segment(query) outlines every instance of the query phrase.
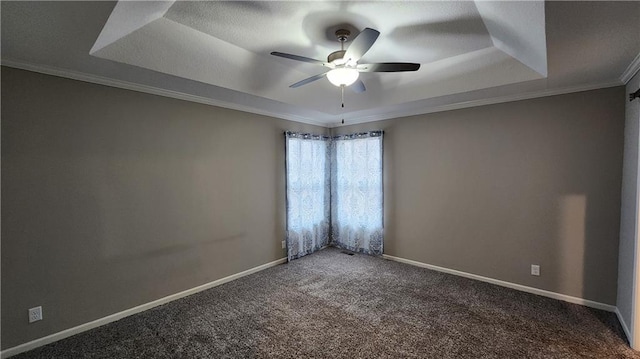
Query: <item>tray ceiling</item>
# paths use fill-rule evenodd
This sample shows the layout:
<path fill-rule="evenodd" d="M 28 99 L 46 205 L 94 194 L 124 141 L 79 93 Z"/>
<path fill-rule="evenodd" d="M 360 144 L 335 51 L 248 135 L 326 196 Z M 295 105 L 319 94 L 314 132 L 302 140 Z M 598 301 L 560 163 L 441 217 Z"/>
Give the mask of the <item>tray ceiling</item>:
<path fill-rule="evenodd" d="M 640 50 L 640 27 L 637 23 L 640 7 L 638 3 L 614 3 L 606 9 L 598 3 L 557 4 L 540 1 L 508 2 L 460 2 L 454 1 L 378 2 L 180 1 L 122 1 L 115 3 L 92 2 L 48 3 L 2 3 L 2 64 L 24 63 L 97 76 L 159 89 L 174 97 L 192 97 L 227 107 L 331 126 L 345 119 L 346 123 L 362 122 L 425 112 L 455 104 L 527 92 L 620 82 L 619 77 Z M 382 34 L 360 62 L 416 62 L 421 64 L 420 71 L 404 73 L 361 73 L 367 91 L 363 93 L 345 92 L 345 109 L 340 107 L 340 90 L 325 79 L 294 89 L 287 86 L 304 78 L 326 71 L 324 67 L 271 56 L 270 51 L 286 52 L 323 60 L 340 46 L 333 34 L 337 28 L 347 28 L 355 34 L 366 27 L 377 29 Z M 567 53 L 566 45 L 574 42 L 573 37 L 577 39 L 585 63 L 575 63 L 576 71 L 557 54 Z M 615 38 L 601 38 L 587 21 L 604 21 L 608 29 L 625 29 Z M 594 55 L 601 50 L 611 50 L 608 64 Z M 66 43 L 51 50 L 47 38 Z"/>

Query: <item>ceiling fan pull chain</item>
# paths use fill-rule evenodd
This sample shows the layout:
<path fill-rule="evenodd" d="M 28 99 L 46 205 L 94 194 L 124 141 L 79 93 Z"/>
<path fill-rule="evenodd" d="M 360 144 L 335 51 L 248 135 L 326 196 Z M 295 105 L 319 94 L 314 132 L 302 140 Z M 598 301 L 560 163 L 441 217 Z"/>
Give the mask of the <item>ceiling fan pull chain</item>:
<path fill-rule="evenodd" d="M 341 86 L 341 96 L 342 104 L 342 108 L 344 108 L 344 87 L 346 86 L 342 85 Z"/>

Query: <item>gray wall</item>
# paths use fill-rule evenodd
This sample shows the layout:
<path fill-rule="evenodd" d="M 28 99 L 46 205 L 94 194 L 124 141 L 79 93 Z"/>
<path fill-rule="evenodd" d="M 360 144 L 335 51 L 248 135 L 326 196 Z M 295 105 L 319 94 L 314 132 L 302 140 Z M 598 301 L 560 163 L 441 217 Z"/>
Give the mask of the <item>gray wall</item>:
<path fill-rule="evenodd" d="M 277 119 L 2 67 L 2 328 L 2 348 L 7 348 L 84 323 L 284 257 L 280 244 L 284 237 L 285 209 L 284 130 L 303 130 L 327 133 L 326 129 Z M 27 325 L 27 308 L 42 305 L 45 320 Z"/>
<path fill-rule="evenodd" d="M 234 111 L 16 70 L 2 67 L 2 315 L 2 348 L 6 348 L 284 257 L 280 242 L 284 236 L 284 130 L 326 131 L 320 128 Z M 622 162 L 624 91 L 622 87 L 337 128 L 336 133 L 365 129 L 385 129 L 385 251 L 389 254 L 615 305 Z M 45 320 L 28 326 L 26 309 L 43 304 Z M 529 276 L 530 263 L 541 264 L 542 276 Z"/>
<path fill-rule="evenodd" d="M 626 101 L 624 137 L 624 152 L 622 186 L 622 196 L 618 276 L 617 307 L 632 337 L 634 336 L 633 304 L 634 272 L 636 271 L 637 219 L 638 198 L 637 189 L 639 139 L 640 139 L 639 125 L 640 119 L 640 99 L 632 102 Z M 635 92 L 640 86 L 640 74 L 636 74 L 628 83 L 626 87 L 626 93 Z M 637 348 L 638 343 L 634 343 Z"/>
<path fill-rule="evenodd" d="M 373 129 L 385 130 L 384 146 L 385 190 L 385 253 L 391 255 L 614 305 L 616 301 L 616 293 L 625 95 L 623 87 L 612 88 L 473 108 L 336 128 L 332 132 L 337 134 Z M 541 277 L 530 276 L 530 264 L 541 264 Z"/>

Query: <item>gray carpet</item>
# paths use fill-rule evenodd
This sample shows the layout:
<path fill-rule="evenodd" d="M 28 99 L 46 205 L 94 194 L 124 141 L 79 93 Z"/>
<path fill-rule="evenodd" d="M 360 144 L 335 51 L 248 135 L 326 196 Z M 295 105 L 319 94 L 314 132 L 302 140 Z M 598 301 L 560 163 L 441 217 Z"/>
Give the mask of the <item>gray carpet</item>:
<path fill-rule="evenodd" d="M 613 314 L 467 279 L 363 255 L 347 255 L 336 249 L 329 248 L 315 254 L 240 279 L 14 357 L 23 359 L 30 358 L 640 358 L 624 341 L 619 323 Z"/>

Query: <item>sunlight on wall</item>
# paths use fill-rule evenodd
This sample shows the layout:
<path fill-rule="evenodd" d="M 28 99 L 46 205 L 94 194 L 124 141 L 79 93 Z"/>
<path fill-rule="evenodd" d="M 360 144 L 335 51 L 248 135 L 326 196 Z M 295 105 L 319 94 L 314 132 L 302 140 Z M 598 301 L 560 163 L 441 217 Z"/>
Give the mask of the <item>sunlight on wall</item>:
<path fill-rule="evenodd" d="M 581 194 L 566 195 L 561 197 L 559 203 L 558 232 L 560 260 L 558 278 L 560 288 L 567 291 L 582 292 L 583 288 L 584 275 L 583 266 L 584 268 L 585 236 L 586 196 Z"/>

